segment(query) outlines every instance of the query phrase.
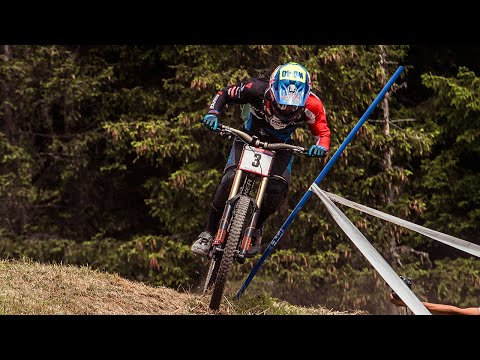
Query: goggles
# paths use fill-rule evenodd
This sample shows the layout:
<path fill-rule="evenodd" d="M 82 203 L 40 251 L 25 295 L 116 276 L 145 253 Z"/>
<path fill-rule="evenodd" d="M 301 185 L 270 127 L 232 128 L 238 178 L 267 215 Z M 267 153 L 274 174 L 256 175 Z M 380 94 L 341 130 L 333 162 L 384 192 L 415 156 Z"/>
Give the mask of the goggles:
<path fill-rule="evenodd" d="M 275 102 L 273 102 L 273 107 L 275 111 L 275 112 L 280 113 L 284 115 L 293 114 L 299 110 L 297 109 L 301 108 L 299 106 L 291 105 L 278 104 Z"/>
<path fill-rule="evenodd" d="M 283 123 L 287 124 L 291 122 L 296 120 L 297 118 L 301 113 L 302 107 L 293 105 L 289 105 L 277 104 L 277 103 L 273 101 L 271 107 L 272 110 L 275 116 L 280 119 Z"/>

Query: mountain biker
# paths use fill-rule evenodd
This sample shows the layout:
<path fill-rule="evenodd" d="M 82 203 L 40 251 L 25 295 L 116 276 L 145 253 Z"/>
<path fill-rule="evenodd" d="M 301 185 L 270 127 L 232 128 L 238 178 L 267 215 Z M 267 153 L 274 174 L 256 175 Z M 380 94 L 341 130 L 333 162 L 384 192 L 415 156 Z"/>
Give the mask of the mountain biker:
<path fill-rule="evenodd" d="M 289 62 L 278 66 L 272 73 L 269 80 L 262 78 L 249 78 L 235 85 L 225 87 L 214 96 L 207 113 L 202 120 L 203 124 L 211 130 L 216 130 L 218 126 L 218 119 L 225 104 L 248 104 L 249 112 L 245 119 L 244 128 L 247 133 L 269 143 L 291 143 L 291 137 L 298 126 L 306 121 L 316 143 L 309 148 L 308 157 L 325 157 L 330 147 L 330 130 L 327 123 L 324 107 L 318 96 L 311 92 L 311 80 L 308 72 L 300 63 Z M 285 149 L 276 152 L 265 196 L 250 247 L 246 253 L 246 257 L 254 257 L 260 250 L 262 232 L 264 221 L 281 206 L 285 199 L 288 191 L 293 154 Z M 228 198 L 244 143 L 239 140 L 235 139 L 224 170 L 223 176 L 214 194 L 206 227 L 191 247 L 192 252 L 198 255 L 207 256 Z"/>

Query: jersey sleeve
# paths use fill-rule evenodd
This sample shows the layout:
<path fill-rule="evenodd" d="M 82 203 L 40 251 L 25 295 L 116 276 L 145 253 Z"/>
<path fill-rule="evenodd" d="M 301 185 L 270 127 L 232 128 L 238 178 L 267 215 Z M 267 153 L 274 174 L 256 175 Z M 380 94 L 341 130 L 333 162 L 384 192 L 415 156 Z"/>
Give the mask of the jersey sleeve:
<path fill-rule="evenodd" d="M 221 89 L 214 97 L 209 107 L 208 113 L 213 113 L 219 115 L 222 111 L 223 107 L 227 104 L 233 103 L 236 104 L 245 104 L 251 102 L 258 94 L 258 86 L 255 79 L 248 79 L 235 85 L 227 86 Z"/>
<path fill-rule="evenodd" d="M 306 108 L 305 112 L 307 116 L 307 123 L 317 145 L 323 146 L 327 151 L 330 149 L 330 130 L 327 122 L 326 113 L 323 104 L 319 98 L 315 94 L 311 93 L 306 103 Z"/>

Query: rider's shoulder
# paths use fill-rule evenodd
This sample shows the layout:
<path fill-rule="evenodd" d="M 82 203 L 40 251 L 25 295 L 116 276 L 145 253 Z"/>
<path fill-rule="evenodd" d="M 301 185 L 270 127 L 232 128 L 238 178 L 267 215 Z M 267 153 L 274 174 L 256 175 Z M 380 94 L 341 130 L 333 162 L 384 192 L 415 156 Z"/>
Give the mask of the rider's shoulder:
<path fill-rule="evenodd" d="M 306 102 L 305 105 L 306 108 L 312 111 L 317 109 L 321 110 L 325 109 L 321 100 L 317 95 L 312 92 L 310 92 L 309 97 L 308 97 Z"/>
<path fill-rule="evenodd" d="M 255 77 L 251 77 L 244 79 L 243 83 L 246 84 L 253 84 L 259 86 L 268 86 L 269 80 L 265 78 Z"/>
<path fill-rule="evenodd" d="M 268 79 L 253 77 L 252 77 L 244 79 L 241 83 L 242 92 L 243 91 L 263 94 L 266 89 L 268 86 Z"/>

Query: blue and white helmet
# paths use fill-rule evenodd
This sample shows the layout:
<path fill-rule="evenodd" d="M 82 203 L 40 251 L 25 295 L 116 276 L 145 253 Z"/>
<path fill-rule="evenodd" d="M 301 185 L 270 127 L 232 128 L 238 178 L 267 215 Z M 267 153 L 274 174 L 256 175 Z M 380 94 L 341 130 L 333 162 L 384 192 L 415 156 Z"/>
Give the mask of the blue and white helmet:
<path fill-rule="evenodd" d="M 289 62 L 277 67 L 270 76 L 269 87 L 270 96 L 272 104 L 271 108 L 273 112 L 282 122 L 287 123 L 295 119 L 304 106 L 311 90 L 311 82 L 309 72 L 301 65 L 294 62 Z"/>

